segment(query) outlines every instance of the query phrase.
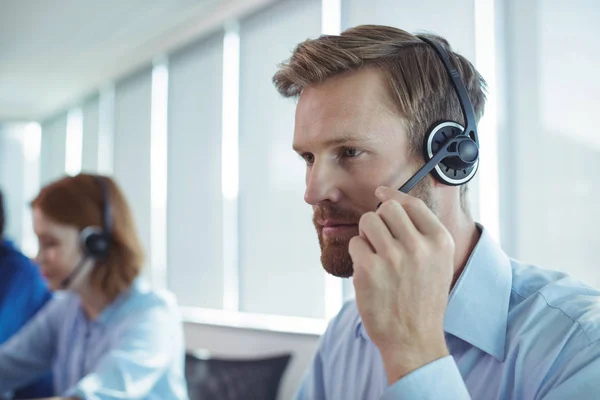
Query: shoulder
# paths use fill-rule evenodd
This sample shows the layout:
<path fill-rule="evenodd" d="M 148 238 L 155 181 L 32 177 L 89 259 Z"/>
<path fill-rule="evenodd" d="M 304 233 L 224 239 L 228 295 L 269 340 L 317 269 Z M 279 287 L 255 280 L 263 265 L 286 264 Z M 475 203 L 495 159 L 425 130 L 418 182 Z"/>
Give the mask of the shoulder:
<path fill-rule="evenodd" d="M 547 270 L 534 266 L 512 261 L 513 281 L 507 324 L 505 355 L 507 359 L 520 360 L 522 371 L 531 371 L 530 380 L 544 386 L 551 380 L 565 371 L 566 366 L 571 364 L 578 368 L 591 363 L 598 363 L 600 359 L 600 292 L 562 272 Z"/>
<path fill-rule="evenodd" d="M 152 288 L 150 284 L 145 280 L 139 279 L 133 283 L 131 290 L 133 295 L 132 297 L 134 302 L 143 307 L 161 309 L 170 309 L 177 308 L 177 304 L 175 296 L 169 290 L 156 289 Z"/>
<path fill-rule="evenodd" d="M 79 308 L 81 303 L 80 299 L 78 295 L 72 292 L 68 291 L 59 291 L 54 293 L 52 297 L 44 308 L 44 310 L 49 313 L 60 313 L 64 315 L 67 310 L 75 309 L 74 310 Z"/>
<path fill-rule="evenodd" d="M 145 346 L 156 351 L 177 351 L 184 347 L 182 319 L 173 295 L 165 291 L 152 289 L 148 283 L 137 280 L 125 298 L 117 299 L 118 304 L 114 304 L 109 313 L 103 315 L 106 324 L 110 325 L 114 337 L 119 339 L 123 346 L 136 346 L 143 341 Z"/>
<path fill-rule="evenodd" d="M 597 383 L 593 378 L 597 373 L 600 363 L 600 291 L 593 288 L 562 272 L 547 270 L 513 261 L 513 285 L 507 334 L 507 358 L 521 359 L 523 371 L 530 371 L 529 381 L 539 383 L 539 393 L 541 398 L 553 390 L 558 399 L 560 391 L 578 398 L 590 397 L 587 390 L 594 390 Z"/>
<path fill-rule="evenodd" d="M 153 289 L 148 282 L 142 279 L 137 279 L 132 286 L 128 293 L 121 299 L 115 301 L 122 303 L 118 305 L 120 314 L 127 319 L 132 315 L 136 315 L 143 319 L 149 319 L 155 321 L 160 321 L 176 323 L 181 321 L 180 312 L 175 297 L 172 293 L 165 290 L 161 290 Z"/>
<path fill-rule="evenodd" d="M 37 267 L 32 260 L 31 260 L 18 250 L 11 245 L 3 244 L 0 248 L 0 265 L 2 265 L 2 272 L 4 276 L 9 275 L 15 276 L 20 276 L 24 278 L 29 282 L 34 279 L 37 280 L 41 280 L 41 276 Z"/>
<path fill-rule="evenodd" d="M 569 331 L 571 335 L 582 334 L 584 341 L 593 342 L 600 340 L 600 291 L 583 283 L 563 272 L 547 270 L 532 265 L 528 265 L 512 260 L 513 280 L 510 313 L 521 314 L 525 312 L 530 315 L 539 327 L 545 326 L 554 331 L 560 330 Z"/>
<path fill-rule="evenodd" d="M 66 321 L 72 319 L 74 315 L 76 315 L 80 307 L 80 299 L 76 294 L 66 291 L 61 291 L 53 294 L 49 300 L 45 304 L 35 315 L 33 319 L 44 325 L 57 329 Z"/>
<path fill-rule="evenodd" d="M 0 257 L 0 306 L 13 308 L 15 313 L 27 319 L 34 315 L 38 310 L 44 306 L 51 297 L 51 293 L 38 268 L 32 261 L 13 247 L 2 246 L 2 251 Z"/>

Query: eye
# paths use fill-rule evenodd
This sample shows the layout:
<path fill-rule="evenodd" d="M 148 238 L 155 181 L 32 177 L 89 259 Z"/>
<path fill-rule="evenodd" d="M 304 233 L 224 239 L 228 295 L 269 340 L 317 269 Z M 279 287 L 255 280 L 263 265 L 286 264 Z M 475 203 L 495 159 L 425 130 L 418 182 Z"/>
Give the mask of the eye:
<path fill-rule="evenodd" d="M 363 153 L 363 151 L 356 148 L 346 147 L 342 149 L 341 156 L 345 158 L 354 158 L 358 156 Z"/>
<path fill-rule="evenodd" d="M 42 240 L 40 241 L 39 242 L 39 247 L 42 249 L 48 249 L 56 246 L 57 244 L 57 242 L 53 240 Z"/>
<path fill-rule="evenodd" d="M 309 167 L 311 165 L 314 163 L 314 154 L 310 153 L 302 153 L 301 156 Z"/>

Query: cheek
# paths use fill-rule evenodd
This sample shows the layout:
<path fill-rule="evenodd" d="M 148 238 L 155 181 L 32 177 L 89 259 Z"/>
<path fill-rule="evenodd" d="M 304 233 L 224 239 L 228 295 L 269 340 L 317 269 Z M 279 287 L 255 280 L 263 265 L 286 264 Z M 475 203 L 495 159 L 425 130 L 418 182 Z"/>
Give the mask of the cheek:
<path fill-rule="evenodd" d="M 407 169 L 402 167 L 399 161 L 394 159 L 389 159 L 381 157 L 373 160 L 369 162 L 363 163 L 355 174 L 357 179 L 374 194 L 374 190 L 379 186 L 395 186 L 401 177 L 402 171 Z"/>
<path fill-rule="evenodd" d="M 348 172 L 347 178 L 345 181 L 343 191 L 346 197 L 350 202 L 356 211 L 365 212 L 373 210 L 376 206 L 378 201 L 374 193 L 376 188 L 382 185 L 389 184 L 386 180 L 387 175 L 386 171 L 381 170 L 385 166 L 367 162 L 354 165 Z"/>
<path fill-rule="evenodd" d="M 46 254 L 44 259 L 48 269 L 51 269 L 55 272 L 61 274 L 67 274 L 70 272 L 77 261 L 77 253 L 72 249 L 67 249 L 63 246 L 57 247 L 48 250 Z"/>
<path fill-rule="evenodd" d="M 409 179 L 412 174 L 412 168 L 405 164 L 397 157 L 385 157 L 381 156 L 357 164 L 349 171 L 345 191 L 346 195 L 356 208 L 365 211 L 373 210 L 379 202 L 374 193 L 376 188 L 383 185 L 395 188 L 398 188 Z"/>
<path fill-rule="evenodd" d="M 53 248 L 46 250 L 44 254 L 43 259 L 44 260 L 43 265 L 44 269 L 55 271 L 62 269 L 62 264 L 64 264 L 63 259 L 63 251 L 58 247 L 53 247 Z"/>
<path fill-rule="evenodd" d="M 370 182 L 373 182 L 373 192 L 377 187 L 382 185 L 398 189 L 411 178 L 416 171 L 422 164 L 424 160 L 413 157 L 407 159 L 405 155 L 394 152 L 386 155 L 370 165 L 366 172 L 369 176 Z"/>

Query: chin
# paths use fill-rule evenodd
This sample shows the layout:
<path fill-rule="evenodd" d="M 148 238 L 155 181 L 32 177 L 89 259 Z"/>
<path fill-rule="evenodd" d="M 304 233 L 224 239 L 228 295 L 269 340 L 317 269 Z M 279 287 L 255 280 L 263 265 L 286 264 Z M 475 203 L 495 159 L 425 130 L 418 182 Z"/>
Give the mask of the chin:
<path fill-rule="evenodd" d="M 353 267 L 352 260 L 348 252 L 348 242 L 342 242 L 340 243 L 329 244 L 322 247 L 321 258 L 322 265 L 326 272 L 334 276 L 342 278 L 350 278 L 353 274 Z"/>
<path fill-rule="evenodd" d="M 50 291 L 57 291 L 61 289 L 61 284 L 60 286 L 61 281 L 54 279 L 49 279 L 51 280 L 47 280 L 47 285 Z"/>

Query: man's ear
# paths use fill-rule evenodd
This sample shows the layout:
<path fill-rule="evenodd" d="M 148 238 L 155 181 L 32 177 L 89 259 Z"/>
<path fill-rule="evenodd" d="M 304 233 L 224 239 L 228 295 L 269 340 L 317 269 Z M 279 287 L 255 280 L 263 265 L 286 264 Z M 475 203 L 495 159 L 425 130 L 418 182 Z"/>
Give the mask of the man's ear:
<path fill-rule="evenodd" d="M 432 186 L 437 189 L 437 188 L 444 187 L 452 189 L 458 189 L 458 193 L 460 190 L 459 191 L 460 186 L 450 186 L 442 183 L 436 179 L 430 174 L 426 179 L 430 179 L 433 181 L 433 185 Z"/>

